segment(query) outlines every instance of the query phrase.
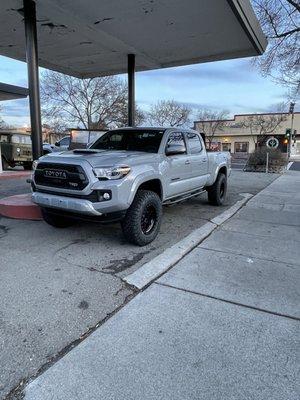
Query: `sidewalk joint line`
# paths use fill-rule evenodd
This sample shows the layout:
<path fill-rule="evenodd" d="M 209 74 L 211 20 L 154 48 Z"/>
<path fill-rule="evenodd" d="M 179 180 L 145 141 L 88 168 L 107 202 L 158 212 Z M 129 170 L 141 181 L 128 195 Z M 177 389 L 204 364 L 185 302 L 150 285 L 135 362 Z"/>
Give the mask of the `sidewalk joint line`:
<path fill-rule="evenodd" d="M 248 234 L 246 235 L 256 236 L 260 238 L 273 238 L 266 234 L 265 235 L 261 234 L 258 234 L 250 233 L 238 230 L 235 230 L 235 228 L 231 229 L 225 229 L 227 228 L 222 226 L 221 225 L 220 230 L 225 231 L 231 233 Z M 296 228 L 298 227 L 294 225 L 290 225 L 290 226 L 294 226 Z M 293 240 L 298 241 L 298 240 L 294 238 Z M 300 237 L 299 240 L 300 242 Z M 256 222 L 258 222 L 257 220 Z M 280 225 L 282 225 L 281 223 Z M 288 239 L 287 241 L 289 241 Z"/>
<path fill-rule="evenodd" d="M 232 251 L 218 250 L 218 249 L 201 246 L 201 244 L 196 248 L 201 249 L 208 250 L 226 254 L 238 255 L 239 256 L 249 257 L 263 261 L 268 261 L 280 264 L 285 264 L 286 267 L 294 266 L 299 267 L 300 264 L 296 264 L 291 262 L 281 261 L 279 261 L 272 259 L 265 258 L 250 254 L 245 254 Z"/>
<path fill-rule="evenodd" d="M 248 221 L 255 222 L 259 222 L 272 224 L 282 226 L 298 227 L 298 225 L 289 224 L 276 222 L 271 221 L 273 222 L 266 221 L 259 219 L 256 220 L 252 218 L 248 217 L 242 216 L 242 218 L 238 215 L 236 218 Z M 278 211 L 280 212 L 284 212 L 297 214 L 295 212 L 291 211 Z M 275 211 L 273 210 L 268 210 L 271 211 Z M 250 208 L 249 206 L 248 210 Z"/>
<path fill-rule="evenodd" d="M 211 299 L 234 305 L 242 307 L 261 312 L 269 314 L 276 316 L 282 317 L 298 321 L 300 321 L 300 317 L 297 317 L 272 311 L 265 309 L 237 302 L 232 300 L 228 300 L 223 298 L 218 297 L 202 293 L 191 290 L 178 287 L 169 284 L 158 282 L 156 280 L 155 284 L 159 285 L 173 289 L 182 291 L 188 293 L 193 294 Z"/>

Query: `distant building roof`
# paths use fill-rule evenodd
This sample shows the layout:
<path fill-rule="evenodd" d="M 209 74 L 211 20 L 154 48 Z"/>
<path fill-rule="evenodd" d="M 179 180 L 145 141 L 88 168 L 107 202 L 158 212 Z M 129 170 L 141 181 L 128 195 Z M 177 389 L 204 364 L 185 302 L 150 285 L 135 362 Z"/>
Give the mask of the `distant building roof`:
<path fill-rule="evenodd" d="M 217 122 L 221 121 L 228 122 L 226 121 L 230 122 L 234 121 L 239 117 L 246 117 L 260 115 L 265 115 L 263 116 L 272 115 L 290 115 L 290 113 L 286 112 L 271 112 L 269 113 L 257 113 L 239 114 L 235 114 L 233 118 L 226 119 L 222 119 L 204 120 L 198 120 L 194 121 L 194 124 L 200 123 Z M 294 115 L 296 115 L 300 114 L 300 112 L 294 112 Z"/>

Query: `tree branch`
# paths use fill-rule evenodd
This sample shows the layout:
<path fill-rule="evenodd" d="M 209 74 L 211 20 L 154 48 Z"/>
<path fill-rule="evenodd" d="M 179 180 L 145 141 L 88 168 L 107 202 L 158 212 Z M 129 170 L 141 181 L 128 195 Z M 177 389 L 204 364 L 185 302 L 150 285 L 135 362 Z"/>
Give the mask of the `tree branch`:
<path fill-rule="evenodd" d="M 292 0 L 285 0 L 294 7 L 300 12 L 300 3 L 299 5 L 296 1 Z"/>
<path fill-rule="evenodd" d="M 292 30 L 285 32 L 284 32 L 280 34 L 277 33 L 276 29 L 274 29 L 275 35 L 276 36 L 270 36 L 267 38 L 274 39 L 278 38 L 283 38 L 291 35 L 295 33 L 300 32 L 300 27 L 298 28 L 296 28 Z"/>

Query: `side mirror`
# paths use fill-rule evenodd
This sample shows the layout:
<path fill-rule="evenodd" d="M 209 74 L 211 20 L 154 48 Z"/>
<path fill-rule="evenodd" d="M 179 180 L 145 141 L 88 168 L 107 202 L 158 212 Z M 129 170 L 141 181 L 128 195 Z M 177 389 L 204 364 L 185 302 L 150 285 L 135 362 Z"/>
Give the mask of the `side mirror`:
<path fill-rule="evenodd" d="M 60 143 L 61 142 L 57 141 L 55 142 L 55 146 L 60 147 Z"/>
<path fill-rule="evenodd" d="M 167 146 L 166 151 L 166 155 L 168 156 L 172 155 L 176 155 L 185 154 L 186 153 L 186 149 L 184 145 L 180 144 L 171 144 Z"/>

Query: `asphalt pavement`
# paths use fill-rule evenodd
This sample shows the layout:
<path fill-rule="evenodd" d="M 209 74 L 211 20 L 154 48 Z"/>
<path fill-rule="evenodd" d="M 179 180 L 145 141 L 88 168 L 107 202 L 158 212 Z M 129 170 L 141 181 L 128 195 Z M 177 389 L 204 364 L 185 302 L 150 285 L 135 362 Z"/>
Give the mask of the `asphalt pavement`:
<path fill-rule="evenodd" d="M 225 400 L 267 400 L 298 400 L 300 396 L 299 380 L 297 374 L 299 369 L 300 273 L 300 172 L 288 171 L 254 197 L 233 217 L 213 231 L 211 235 L 172 268 L 137 296 L 81 343 L 37 378 L 32 380 L 22 393 L 25 400 L 89 400 L 93 399 L 172 400 Z"/>
<path fill-rule="evenodd" d="M 79 224 L 73 227 L 61 230 L 53 228 L 40 221 L 23 221 L 0 218 L 0 291 L 1 295 L 0 312 L 0 399 L 5 398 L 10 391 L 26 380 L 35 376 L 62 356 L 137 294 L 134 289 L 122 281 L 123 277 L 129 274 L 154 257 L 221 213 L 241 198 L 240 193 L 246 192 L 255 194 L 276 179 L 279 175 L 247 173 L 233 171 L 229 181 L 229 190 L 227 202 L 223 207 L 209 206 L 204 195 L 174 206 L 165 207 L 161 232 L 156 241 L 143 248 L 133 246 L 125 242 L 122 236 L 119 224 L 99 225 L 95 224 Z M 0 181 L 0 197 L 28 192 L 30 187 L 22 177 L 14 181 L 10 180 Z"/>

